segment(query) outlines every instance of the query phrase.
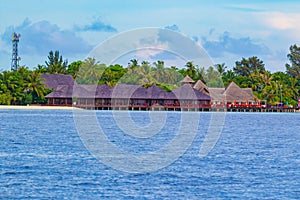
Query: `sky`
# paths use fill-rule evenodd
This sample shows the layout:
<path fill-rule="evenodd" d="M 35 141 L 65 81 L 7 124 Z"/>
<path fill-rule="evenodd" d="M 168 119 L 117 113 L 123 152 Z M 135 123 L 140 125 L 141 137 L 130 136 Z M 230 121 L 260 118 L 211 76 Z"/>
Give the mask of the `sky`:
<path fill-rule="evenodd" d="M 154 0 L 150 1 L 132 0 L 121 1 L 113 0 L 54 0 L 50 1 L 32 0 L 16 0 L 12 1 L 0 0 L 0 70 L 10 70 L 12 47 L 11 36 L 12 32 L 20 33 L 19 54 L 21 58 L 20 65 L 33 69 L 39 64 L 44 65 L 50 50 L 59 50 L 60 54 L 70 63 L 79 60 L 85 60 L 90 52 L 102 43 L 128 31 L 147 28 L 158 28 L 172 30 L 189 38 L 202 47 L 207 53 L 215 64 L 224 62 L 230 69 L 235 66 L 235 61 L 255 56 L 264 61 L 267 71 L 285 71 L 285 65 L 290 46 L 294 44 L 300 45 L 300 15 L 299 11 L 300 2 L 295 0 L 267 0 L 263 1 L 255 0 L 250 1 L 242 0 L 228 0 L 224 1 L 218 0 L 207 1 L 201 0 Z M 135 54 L 131 55 L 138 60 L 156 58 L 163 60 L 163 56 L 155 56 L 152 51 L 151 56 L 145 57 Z M 163 48 L 165 44 L 161 43 L 155 47 Z M 183 67 L 183 63 L 178 62 L 177 67 Z M 166 55 L 161 51 L 157 51 L 158 55 Z M 173 59 L 168 54 L 165 59 Z M 176 58 L 172 64 L 176 65 Z"/>

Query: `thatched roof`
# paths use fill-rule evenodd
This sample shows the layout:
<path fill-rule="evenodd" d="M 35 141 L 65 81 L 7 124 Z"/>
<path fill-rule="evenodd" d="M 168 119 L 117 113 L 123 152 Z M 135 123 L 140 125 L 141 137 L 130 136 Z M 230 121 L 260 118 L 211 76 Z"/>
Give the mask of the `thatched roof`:
<path fill-rule="evenodd" d="M 132 98 L 135 99 L 163 99 L 165 97 L 165 93 L 167 93 L 158 87 L 154 85 L 148 88 L 141 87 L 139 88 L 133 93 Z"/>
<path fill-rule="evenodd" d="M 196 82 L 192 79 L 187 75 L 186 75 L 183 80 L 179 81 L 182 83 L 193 83 Z"/>
<path fill-rule="evenodd" d="M 109 98 L 132 99 L 146 99 L 185 100 L 205 100 L 232 101 L 238 101 L 242 102 L 247 100 L 254 101 L 255 99 L 251 88 L 241 88 L 233 82 L 229 84 L 226 88 L 208 88 L 200 79 L 193 88 L 189 84 L 185 84 L 171 92 L 167 92 L 154 85 L 148 88 L 145 88 L 139 85 L 119 84 L 112 88 L 106 85 L 78 85 L 70 75 L 52 74 L 44 74 L 40 77 L 44 79 L 48 88 L 52 88 L 54 91 L 46 96 L 46 98 L 71 98 L 75 96 L 79 98 Z M 187 76 L 180 82 L 184 83 L 190 83 L 195 82 L 189 77 Z"/>
<path fill-rule="evenodd" d="M 112 87 L 111 89 L 108 85 L 104 84 L 102 85 L 98 85 L 97 87 L 96 94 L 96 98 L 111 98 L 112 94 Z"/>
<path fill-rule="evenodd" d="M 93 98 L 97 95 L 96 94 L 97 85 L 87 85 L 84 84 L 80 85 L 76 85 L 78 86 L 74 87 L 73 92 L 73 96 L 80 98 Z"/>
<path fill-rule="evenodd" d="M 112 91 L 111 98 L 118 98 L 129 99 L 138 88 L 142 86 L 138 85 L 134 85 L 124 84 L 117 84 L 116 86 L 112 88 Z"/>
<path fill-rule="evenodd" d="M 58 85 L 54 91 L 44 97 L 48 98 L 72 98 L 73 90 L 73 86 L 65 85 Z"/>
<path fill-rule="evenodd" d="M 43 82 L 46 86 L 47 88 L 52 89 L 53 89 L 53 92 L 45 96 L 47 98 L 72 98 L 73 88 L 75 85 L 76 87 L 76 83 L 75 81 L 71 75 L 53 74 L 43 74 L 39 77 L 42 79 L 44 79 Z"/>
<path fill-rule="evenodd" d="M 148 99 L 149 96 L 148 93 L 147 89 L 141 86 L 137 88 L 136 88 L 132 94 L 130 98 L 133 99 Z"/>
<path fill-rule="evenodd" d="M 171 92 L 167 92 L 154 85 L 148 88 L 145 88 L 141 86 L 135 85 L 119 85 L 115 88 L 114 89 L 113 98 L 120 98 L 120 96 L 124 98 L 137 99 L 157 99 L 155 100 L 162 99 L 170 99 L 170 98 L 174 99 L 175 97 L 175 95 Z M 123 93 L 118 91 L 121 87 L 123 89 L 125 88 L 127 92 L 125 93 L 127 94 L 126 97 Z"/>
<path fill-rule="evenodd" d="M 40 77 L 40 78 L 45 79 L 44 82 L 46 84 L 47 88 L 52 89 L 56 89 L 59 85 L 63 85 L 72 86 L 76 84 L 76 83 L 72 76 L 71 75 L 53 74 L 42 74 Z"/>
<path fill-rule="evenodd" d="M 223 101 L 229 101 L 233 102 L 236 101 L 241 102 L 245 102 L 246 100 L 250 101 L 254 101 L 255 99 L 251 88 L 241 88 L 233 82 L 232 82 L 225 88 L 209 88 L 209 93 L 210 97 L 214 100 Z"/>
<path fill-rule="evenodd" d="M 218 100 L 220 101 L 225 100 L 225 94 L 224 96 L 225 89 L 223 88 L 209 88 L 209 94 L 212 100 Z"/>
<path fill-rule="evenodd" d="M 179 88 L 176 89 L 172 92 L 176 95 L 176 99 L 181 100 L 211 100 L 210 96 L 207 95 L 195 89 L 194 88 L 187 85 L 184 85 Z"/>
<path fill-rule="evenodd" d="M 254 100 L 255 98 L 253 92 L 251 88 L 241 88 L 244 92 L 248 94 L 248 100 Z"/>
<path fill-rule="evenodd" d="M 150 98 L 157 99 L 174 99 L 175 97 L 175 95 L 171 92 L 167 92 L 158 87 L 159 86 L 154 85 L 148 88 L 147 89 L 148 93 L 148 97 Z"/>
<path fill-rule="evenodd" d="M 243 89 L 238 86 L 233 82 L 231 82 L 225 89 L 224 95 L 225 93 L 225 99 L 228 101 L 239 101 L 254 100 L 254 96 L 250 94 L 248 88 L 247 90 Z"/>
<path fill-rule="evenodd" d="M 209 88 L 199 79 L 193 87 L 197 90 L 205 94 L 209 95 Z"/>

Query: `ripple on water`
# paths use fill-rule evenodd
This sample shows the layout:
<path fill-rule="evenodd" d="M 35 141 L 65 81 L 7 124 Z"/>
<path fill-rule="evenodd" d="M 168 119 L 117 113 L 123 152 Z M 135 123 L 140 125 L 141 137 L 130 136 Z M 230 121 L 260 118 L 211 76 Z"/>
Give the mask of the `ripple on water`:
<path fill-rule="evenodd" d="M 300 115 L 294 114 L 248 113 L 228 113 L 220 140 L 208 156 L 200 159 L 198 155 L 201 144 L 208 128 L 210 117 L 209 113 L 202 113 L 198 133 L 192 145 L 187 152 L 171 165 L 155 172 L 142 174 L 131 174 L 117 171 L 105 165 L 93 158 L 83 145 L 76 131 L 72 111 L 36 111 L 6 110 L 0 112 L 0 198 L 7 199 L 15 198 L 20 199 L 61 199 L 65 198 L 76 199 L 124 199 L 140 198 L 161 199 L 227 199 L 239 198 L 254 199 L 297 199 L 300 195 L 300 150 L 300 123 Z M 147 153 L 158 149 L 168 143 L 172 138 L 177 130 L 174 121 L 180 121 L 180 113 L 170 113 L 167 120 L 168 126 L 164 127 L 165 131 L 171 134 L 158 134 L 147 140 L 140 140 L 127 135 L 121 131 L 113 124 L 112 113 L 108 111 L 95 113 L 105 128 L 112 134 L 107 136 L 117 145 L 127 151 L 137 153 Z M 139 126 L 150 124 L 148 112 L 134 112 L 130 113 Z"/>

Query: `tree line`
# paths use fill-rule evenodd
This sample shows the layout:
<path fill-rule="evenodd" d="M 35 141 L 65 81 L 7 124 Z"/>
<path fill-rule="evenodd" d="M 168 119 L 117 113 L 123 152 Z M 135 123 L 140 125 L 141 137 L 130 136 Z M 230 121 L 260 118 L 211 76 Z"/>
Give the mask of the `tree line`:
<path fill-rule="evenodd" d="M 132 59 L 125 67 L 121 65 L 117 64 L 107 66 L 106 64 L 98 62 L 93 58 L 88 58 L 82 61 L 81 60 L 70 63 L 62 57 L 58 51 L 50 51 L 47 60 L 44 65 L 38 65 L 35 69 L 31 70 L 24 66 L 19 67 L 17 70 L 0 72 L 0 104 L 8 105 L 13 104 L 17 105 L 36 104 L 46 103 L 45 96 L 52 91 L 45 88 L 40 75 L 45 73 L 56 74 L 67 74 L 72 76 L 80 84 L 106 84 L 112 87 L 118 83 L 143 85 L 145 87 L 156 85 L 165 90 L 170 91 L 180 86 L 180 81 L 187 75 L 195 81 L 202 80 L 208 87 L 225 87 L 233 81 L 242 88 L 252 88 L 254 94 L 258 99 L 265 100 L 270 104 L 284 103 L 290 105 L 297 105 L 298 98 L 300 97 L 300 48 L 296 45 L 292 45 L 287 56 L 289 60 L 285 67 L 286 71 L 272 73 L 266 69 L 264 62 L 255 56 L 244 58 L 235 62 L 235 66 L 230 69 L 223 63 L 207 67 L 195 65 L 192 61 L 188 61 L 182 69 L 175 66 L 170 66 L 166 67 L 164 61 L 159 61 L 152 63 L 145 61 L 140 62 L 136 59 Z"/>

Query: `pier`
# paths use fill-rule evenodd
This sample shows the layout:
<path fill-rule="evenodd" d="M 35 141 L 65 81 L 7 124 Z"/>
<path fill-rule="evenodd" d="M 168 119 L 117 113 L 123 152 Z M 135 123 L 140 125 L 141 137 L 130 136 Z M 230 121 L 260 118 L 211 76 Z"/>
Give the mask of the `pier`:
<path fill-rule="evenodd" d="M 293 107 L 280 107 L 282 108 L 270 107 L 267 108 L 263 107 L 222 107 L 224 108 L 218 107 L 213 107 L 209 105 L 203 106 L 173 106 L 167 105 L 163 106 L 159 106 L 137 105 L 90 105 L 92 104 L 86 105 L 83 104 L 74 106 L 75 107 L 83 109 L 92 110 L 109 110 L 130 111 L 175 111 L 196 112 L 259 112 L 280 113 L 292 113 L 299 112 L 299 108 Z"/>

